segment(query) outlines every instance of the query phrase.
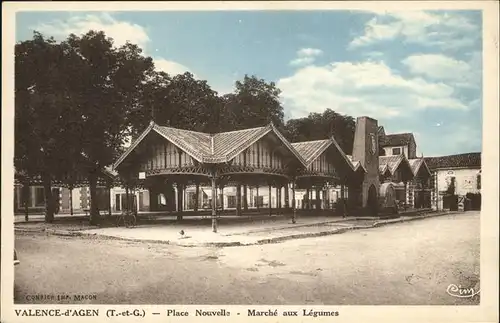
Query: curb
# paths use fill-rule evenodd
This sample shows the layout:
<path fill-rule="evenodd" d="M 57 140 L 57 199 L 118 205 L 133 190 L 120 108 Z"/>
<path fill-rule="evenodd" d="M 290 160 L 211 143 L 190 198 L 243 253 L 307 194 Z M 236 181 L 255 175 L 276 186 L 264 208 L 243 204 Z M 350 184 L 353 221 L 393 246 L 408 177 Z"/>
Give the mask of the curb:
<path fill-rule="evenodd" d="M 89 237 L 94 237 L 98 236 L 111 240 L 129 241 L 173 245 L 184 247 L 231 247 L 257 245 L 270 244 L 283 242 L 289 240 L 340 234 L 348 231 L 375 228 L 396 223 L 401 223 L 458 213 L 456 212 L 446 212 L 442 213 L 435 213 L 422 215 L 418 215 L 405 219 L 399 218 L 375 222 L 373 225 L 363 226 L 351 226 L 332 230 L 309 233 L 296 234 L 272 238 L 258 240 L 254 242 L 243 242 L 239 241 L 227 242 L 185 243 L 168 240 L 159 240 L 137 239 L 98 234 L 96 233 L 87 233 L 79 231 L 70 231 L 50 229 L 31 229 L 15 228 L 15 231 L 28 233 L 43 232 L 54 236 Z M 321 225 L 316 223 L 316 224 L 302 225 L 298 227 L 307 227 Z M 343 222 L 341 221 L 329 221 L 321 224 L 325 224 L 335 222 Z M 251 231 L 247 233 L 253 233 Z"/>
<path fill-rule="evenodd" d="M 408 218 L 399 218 L 375 222 L 373 226 L 371 227 L 378 227 L 390 224 L 397 223 L 409 222 L 412 221 L 441 216 L 458 213 L 459 212 L 453 212 L 449 211 L 449 212 L 434 213 L 428 214 L 418 215 L 412 216 Z"/>

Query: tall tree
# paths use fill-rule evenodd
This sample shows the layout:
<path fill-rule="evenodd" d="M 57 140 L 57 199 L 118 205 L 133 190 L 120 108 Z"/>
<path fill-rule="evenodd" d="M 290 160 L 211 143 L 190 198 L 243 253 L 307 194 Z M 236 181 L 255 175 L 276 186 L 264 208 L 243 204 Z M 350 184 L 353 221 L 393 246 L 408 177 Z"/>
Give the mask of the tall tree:
<path fill-rule="evenodd" d="M 67 50 L 67 47 L 57 43 L 53 38 L 46 38 L 36 31 L 32 40 L 21 42 L 15 45 L 15 156 L 14 160 L 16 171 L 32 179 L 38 177 L 42 180 L 44 188 L 46 209 L 45 218 L 47 222 L 52 222 L 54 218 L 55 201 L 52 195 L 52 185 L 55 180 L 59 180 L 70 170 L 71 160 L 77 157 L 73 146 L 71 120 L 75 118 L 75 108 L 73 97 L 70 93 L 70 84 L 75 77 L 71 72 L 73 65 L 77 61 L 77 57 Z"/>
<path fill-rule="evenodd" d="M 219 129 L 222 102 L 215 91 L 213 91 L 206 81 L 195 79 L 192 73 L 187 72 L 173 77 L 163 72 L 155 72 L 143 86 L 142 99 L 142 104 L 139 110 L 135 111 L 131 121 L 135 135 L 141 132 L 151 120 L 161 125 L 175 127 L 190 130 L 204 132 L 217 132 Z"/>
<path fill-rule="evenodd" d="M 284 109 L 280 102 L 279 97 L 281 92 L 274 82 L 267 82 L 254 76 L 245 75 L 244 79 L 235 83 L 235 92 L 224 96 L 224 113 L 227 117 L 225 124 L 230 125 L 233 129 L 241 129 L 260 126 L 273 122 L 277 127 L 282 128 L 284 124 Z"/>
<path fill-rule="evenodd" d="M 126 139 L 130 135 L 129 116 L 140 104 L 140 89 L 152 73 L 154 67 L 151 58 L 142 56 L 142 50 L 136 45 L 128 43 L 118 48 L 114 46 L 114 41 L 102 32 L 90 31 L 82 36 L 70 35 L 65 43 L 80 59 L 79 63 L 75 68 L 78 76 L 78 80 L 72 89 L 72 96 L 78 100 L 78 133 L 80 137 L 81 154 L 86 158 L 85 169 L 88 177 L 91 200 L 91 222 L 95 224 L 98 213 L 97 202 L 97 181 L 100 170 L 113 162 L 119 153 Z"/>
<path fill-rule="evenodd" d="M 295 142 L 317 140 L 324 139 L 333 136 L 337 141 L 345 153 L 350 154 L 352 153 L 352 147 L 354 140 L 355 122 L 353 118 L 349 116 L 339 114 L 331 109 L 327 109 L 322 113 L 310 113 L 306 118 L 291 119 L 286 122 L 285 132 L 288 138 L 291 142 Z"/>

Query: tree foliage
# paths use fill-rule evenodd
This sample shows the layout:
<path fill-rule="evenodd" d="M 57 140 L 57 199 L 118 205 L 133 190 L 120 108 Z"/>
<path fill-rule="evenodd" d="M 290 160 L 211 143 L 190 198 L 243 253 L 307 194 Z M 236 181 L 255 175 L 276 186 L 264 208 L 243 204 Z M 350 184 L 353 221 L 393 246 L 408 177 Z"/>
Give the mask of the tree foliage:
<path fill-rule="evenodd" d="M 82 36 L 70 35 L 65 41 L 58 43 L 51 39 L 45 39 L 40 33 L 35 33 L 34 39 L 16 44 L 16 168 L 33 175 L 39 175 L 44 178 L 48 221 L 53 215 L 50 184 L 52 179 L 61 178 L 69 172 L 81 171 L 88 175 L 92 201 L 96 201 L 97 176 L 100 170 L 114 161 L 129 133 L 128 117 L 140 103 L 139 89 L 153 69 L 152 60 L 141 55 L 142 50 L 135 45 L 128 43 L 119 48 L 115 47 L 111 38 L 106 37 L 103 32 L 90 31 Z M 91 221 L 97 213 L 97 203 L 91 202 Z"/>
<path fill-rule="evenodd" d="M 69 172 L 74 171 L 72 161 L 77 159 L 77 150 L 74 146 L 71 124 L 76 119 L 75 112 L 74 96 L 70 93 L 74 75 L 70 73 L 76 58 L 64 44 L 57 44 L 53 38 L 46 39 L 40 33 L 35 33 L 33 39 L 15 45 L 15 155 L 14 162 L 17 171 L 29 177 L 40 177 L 45 188 L 46 210 L 46 219 L 49 223 L 53 220 L 54 202 L 51 193 L 51 185 L 53 181 L 61 178 Z"/>
<path fill-rule="evenodd" d="M 235 92 L 224 96 L 224 106 L 223 110 L 225 127 L 234 130 L 263 126 L 272 122 L 281 129 L 284 125 L 284 109 L 279 100 L 280 91 L 274 82 L 267 82 L 254 76 L 245 75 L 242 81 L 235 81 Z"/>
<path fill-rule="evenodd" d="M 143 84 L 141 96 L 141 103 L 140 108 L 134 111 L 130 118 L 133 135 L 137 136 L 147 125 L 152 120 L 161 125 L 175 127 L 190 130 L 204 132 L 218 132 L 222 107 L 222 100 L 210 87 L 206 81 L 195 79 L 193 74 L 187 72 L 181 75 L 171 76 L 163 72 L 154 72 L 150 78 Z"/>
<path fill-rule="evenodd" d="M 285 129 L 288 139 L 292 142 L 296 142 L 318 140 L 325 139 L 333 136 L 346 154 L 351 154 L 354 140 L 355 120 L 351 117 L 346 115 L 342 115 L 330 109 L 326 109 L 323 113 L 310 113 L 308 117 L 288 120 Z"/>

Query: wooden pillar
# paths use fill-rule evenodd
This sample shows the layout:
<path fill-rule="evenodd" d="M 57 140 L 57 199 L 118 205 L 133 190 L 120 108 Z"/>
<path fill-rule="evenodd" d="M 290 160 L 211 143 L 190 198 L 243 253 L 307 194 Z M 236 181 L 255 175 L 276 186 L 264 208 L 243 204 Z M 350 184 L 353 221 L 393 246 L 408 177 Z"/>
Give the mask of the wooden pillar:
<path fill-rule="evenodd" d="M 260 205 L 259 200 L 260 202 L 259 195 L 259 186 L 256 186 L 256 196 L 257 194 L 256 204 L 257 210 L 260 210 Z"/>
<path fill-rule="evenodd" d="M 285 187 L 285 197 L 284 195 L 285 199 L 284 204 L 285 209 L 287 209 L 288 210 L 290 206 L 289 201 L 289 185 L 287 182 L 287 185 Z"/>
<path fill-rule="evenodd" d="M 337 206 L 341 208 L 340 210 L 340 214 L 344 217 L 346 216 L 346 209 L 345 207 L 346 203 L 344 193 L 344 185 L 342 182 L 341 187 L 341 203 L 337 203 Z"/>
<path fill-rule="evenodd" d="M 215 234 L 217 231 L 217 218 L 216 214 L 217 206 L 217 198 L 216 179 L 216 175 L 214 174 L 213 173 L 211 178 L 212 190 L 212 230 Z"/>
<path fill-rule="evenodd" d="M 316 197 L 315 201 L 316 207 L 314 207 L 318 210 L 321 209 L 321 204 L 320 193 L 320 189 L 317 187 L 316 186 L 315 193 Z"/>
<path fill-rule="evenodd" d="M 24 184 L 23 182 L 22 192 L 23 190 L 23 200 L 25 216 L 25 221 L 29 221 L 29 207 L 30 195 L 30 191 L 29 182 L 25 182 Z"/>
<path fill-rule="evenodd" d="M 126 192 L 126 210 L 127 212 L 130 211 L 129 193 L 129 188 L 127 184 L 125 188 Z"/>
<path fill-rule="evenodd" d="M 108 216 L 111 217 L 112 213 L 111 193 L 111 186 L 108 186 Z M 71 215 L 73 211 L 72 198 L 72 190 L 70 191 L 71 205 Z"/>
<path fill-rule="evenodd" d="M 183 185 L 179 183 L 177 183 L 177 220 L 182 220 L 183 202 Z"/>
<path fill-rule="evenodd" d="M 295 224 L 296 222 L 296 207 L 295 190 L 295 179 L 293 179 L 292 182 L 292 223 Z"/>
<path fill-rule="evenodd" d="M 248 209 L 248 199 L 247 195 L 248 187 L 245 183 L 245 185 L 243 185 L 243 207 L 246 212 Z"/>
<path fill-rule="evenodd" d="M 137 193 L 136 188 L 133 188 L 132 191 L 132 205 L 134 213 L 137 217 L 138 213 L 138 198 L 136 194 Z"/>
<path fill-rule="evenodd" d="M 314 189 L 311 187 L 309 191 L 308 202 L 308 209 L 311 210 L 314 208 L 313 197 L 313 193 Z"/>
<path fill-rule="evenodd" d="M 268 198 L 269 202 L 268 200 L 269 212 L 269 216 L 273 215 L 272 214 L 272 197 L 271 193 L 272 189 L 272 185 L 270 183 L 269 185 Z"/>
<path fill-rule="evenodd" d="M 195 194 L 194 208 L 194 212 L 198 212 L 199 196 L 199 183 L 200 182 L 196 181 Z"/>
<path fill-rule="evenodd" d="M 408 185 L 407 181 L 404 181 L 404 193 L 405 199 L 404 203 L 405 203 L 404 209 L 406 210 L 407 206 L 405 205 L 408 204 Z"/>
<path fill-rule="evenodd" d="M 238 183 L 236 187 L 236 212 L 237 216 L 241 216 L 242 215 L 241 204 L 241 184 Z"/>
<path fill-rule="evenodd" d="M 302 205 L 302 209 L 307 209 L 309 204 L 308 205 L 309 197 L 309 188 L 306 189 L 306 194 L 304 195 L 305 199 L 303 199 Z"/>
<path fill-rule="evenodd" d="M 224 211 L 224 186 L 221 186 L 220 188 L 221 196 L 220 195 L 221 202 L 220 200 L 221 204 L 221 211 Z"/>
<path fill-rule="evenodd" d="M 279 183 L 278 186 L 276 188 L 276 213 L 279 215 L 281 212 L 281 187 Z"/>

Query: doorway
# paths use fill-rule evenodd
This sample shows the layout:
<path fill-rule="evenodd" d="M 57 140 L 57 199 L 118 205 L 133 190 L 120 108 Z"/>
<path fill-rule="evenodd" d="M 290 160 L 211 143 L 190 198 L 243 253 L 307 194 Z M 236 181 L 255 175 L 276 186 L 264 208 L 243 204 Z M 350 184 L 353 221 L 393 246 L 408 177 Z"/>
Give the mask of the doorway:
<path fill-rule="evenodd" d="M 376 189 L 374 185 L 372 184 L 369 188 L 368 192 L 367 203 L 367 207 L 368 211 L 371 216 L 377 216 L 378 212 L 378 198 Z"/>

